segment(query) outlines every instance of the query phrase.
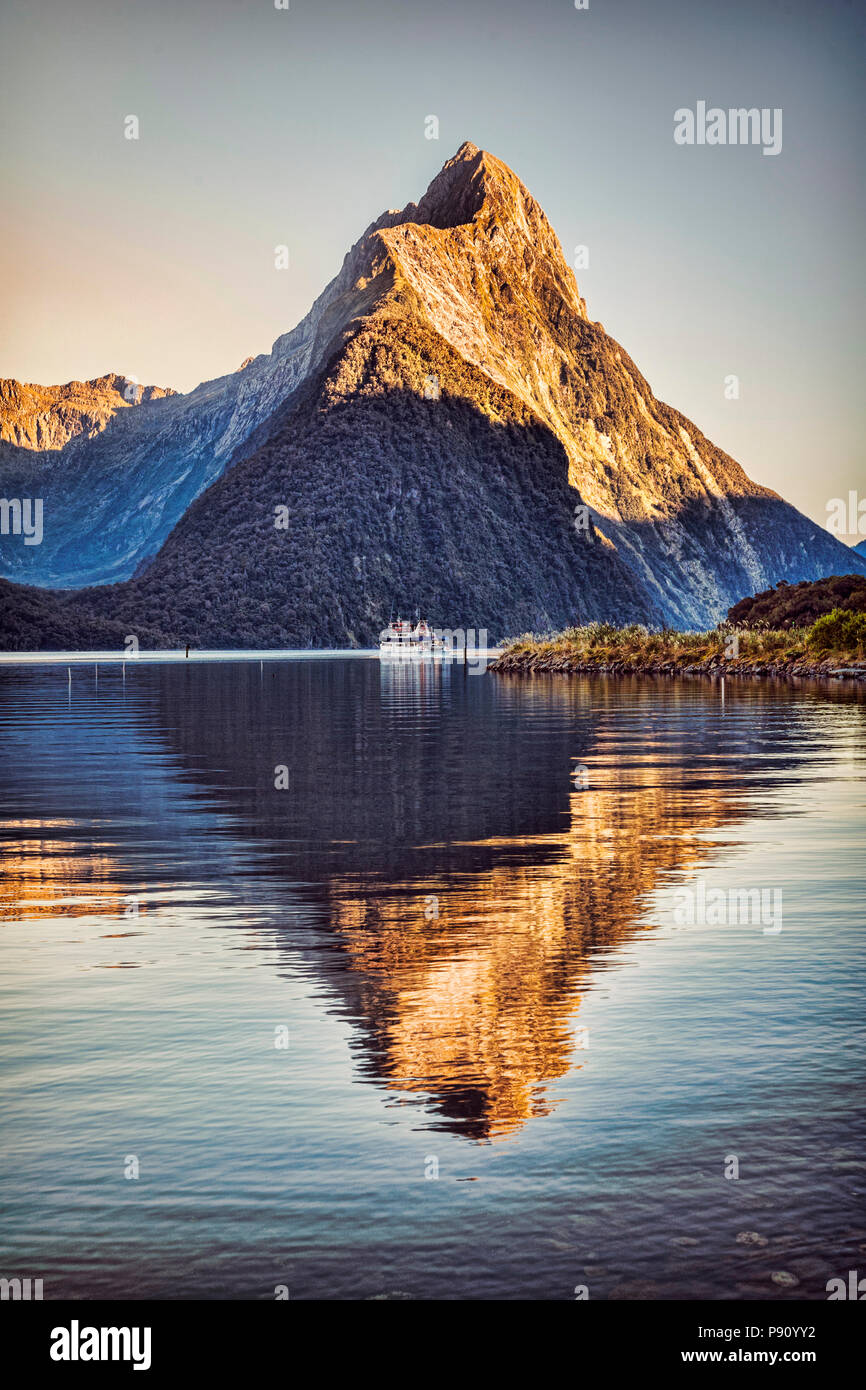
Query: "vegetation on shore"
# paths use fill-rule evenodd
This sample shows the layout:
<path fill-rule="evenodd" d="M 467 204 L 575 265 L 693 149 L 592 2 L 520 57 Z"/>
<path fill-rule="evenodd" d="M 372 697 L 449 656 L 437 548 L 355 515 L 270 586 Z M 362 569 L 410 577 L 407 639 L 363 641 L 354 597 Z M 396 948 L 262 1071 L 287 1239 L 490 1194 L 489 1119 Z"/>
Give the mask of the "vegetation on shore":
<path fill-rule="evenodd" d="M 866 614 L 836 608 L 807 627 L 750 630 L 727 622 L 708 632 L 652 631 L 638 624 L 619 628 L 605 622 L 571 628 L 552 636 L 524 635 L 509 643 L 492 668 L 501 671 L 607 671 L 617 673 L 819 674 L 845 667 L 861 667 L 866 678 Z"/>
<path fill-rule="evenodd" d="M 828 576 L 819 580 L 794 583 L 780 581 L 775 587 L 742 599 L 730 608 L 727 615 L 728 622 L 739 628 L 760 629 L 778 629 L 807 628 L 819 618 L 835 609 L 866 613 L 866 576 L 851 574 Z"/>

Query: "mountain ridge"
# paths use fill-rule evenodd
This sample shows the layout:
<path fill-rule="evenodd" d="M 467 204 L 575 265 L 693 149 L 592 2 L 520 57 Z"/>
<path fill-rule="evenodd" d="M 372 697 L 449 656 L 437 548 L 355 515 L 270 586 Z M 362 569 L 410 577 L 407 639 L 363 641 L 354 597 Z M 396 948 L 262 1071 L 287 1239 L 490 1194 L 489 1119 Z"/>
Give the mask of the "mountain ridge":
<path fill-rule="evenodd" d="M 178 394 L 173 389 L 148 385 L 144 386 L 120 374 L 108 373 L 85 381 L 75 380 L 59 385 L 45 386 L 0 377 L 0 442 L 34 450 L 58 450 L 79 434 L 90 437 L 102 430 L 116 411 Z"/>
<path fill-rule="evenodd" d="M 78 451 L 79 504 L 69 503 L 65 516 L 85 529 L 105 520 L 105 498 L 94 520 L 90 496 L 102 485 L 126 430 L 131 438 L 126 472 L 134 478 L 101 545 L 102 579 L 135 569 L 132 584 L 91 587 L 80 600 L 104 616 L 107 603 L 153 626 L 155 584 L 173 636 L 194 637 L 215 630 L 256 643 L 256 622 L 238 616 L 239 596 L 211 573 L 209 551 L 249 572 L 229 512 L 248 510 L 266 485 L 273 489 L 272 507 L 289 504 L 309 550 L 292 556 L 286 574 L 312 569 L 340 615 L 327 640 L 362 645 L 389 611 L 384 588 L 359 598 L 351 575 L 361 551 L 343 557 L 340 583 L 333 589 L 298 479 L 317 497 L 344 469 L 353 473 L 372 535 L 378 536 L 388 584 L 402 589 L 407 575 L 434 600 L 439 592 L 467 611 L 466 621 L 442 624 L 493 627 L 563 625 L 579 614 L 696 627 L 718 622 L 737 599 L 775 583 L 832 574 L 854 553 L 747 474 L 677 410 L 659 401 L 625 350 L 590 319 L 574 275 L 542 208 L 506 164 L 467 141 L 437 174 L 418 203 L 381 214 L 349 249 L 338 272 L 294 330 L 276 339 L 271 353 L 246 361 L 242 369 L 181 396 L 139 406 L 132 431 L 125 411 Z M 474 587 L 437 588 L 435 555 L 419 570 L 418 557 L 388 534 L 373 514 L 377 485 L 350 441 L 329 436 L 330 457 L 309 457 L 313 420 L 345 407 L 355 397 L 359 429 L 387 475 L 380 494 L 399 497 L 404 473 L 440 492 L 427 498 L 428 516 L 453 496 L 445 461 L 449 448 L 465 473 L 465 507 L 480 486 L 497 536 L 504 522 L 519 527 L 519 513 L 486 477 L 480 438 L 503 476 L 521 476 L 509 448 L 523 437 L 550 460 L 545 506 L 557 513 L 545 557 L 536 545 L 541 515 L 531 512 L 524 555 L 508 540 L 501 603 L 468 554 L 448 555 L 452 570 L 475 574 Z M 386 416 L 389 403 L 429 439 L 430 465 L 413 456 L 413 440 L 396 438 Z M 551 606 L 544 603 L 544 564 L 554 569 L 566 553 L 573 571 Z M 301 603 L 295 629 L 272 621 L 268 631 L 302 646 L 311 634 L 311 614 Z M 246 533 L 246 544 L 268 553 L 279 570 L 295 540 L 272 553 L 273 536 Z M 192 613 L 170 592 L 206 589 L 211 612 Z M 330 514 L 324 551 L 343 554 L 338 518 Z M 420 413 L 406 403 L 406 394 L 436 392 Z M 514 434 L 504 451 L 496 415 L 503 411 Z M 564 458 L 570 517 L 564 520 L 559 472 Z M 522 606 L 514 589 L 520 575 L 533 602 Z M 482 537 L 477 541 L 495 575 L 497 558 Z M 75 524 L 54 559 L 75 544 Z M 246 500 L 233 478 L 242 463 Z M 597 614 L 593 583 L 608 607 Z M 280 601 L 264 576 L 270 607 Z M 578 508 L 586 509 L 582 530 L 574 523 Z M 473 408 L 455 415 L 455 399 Z"/>

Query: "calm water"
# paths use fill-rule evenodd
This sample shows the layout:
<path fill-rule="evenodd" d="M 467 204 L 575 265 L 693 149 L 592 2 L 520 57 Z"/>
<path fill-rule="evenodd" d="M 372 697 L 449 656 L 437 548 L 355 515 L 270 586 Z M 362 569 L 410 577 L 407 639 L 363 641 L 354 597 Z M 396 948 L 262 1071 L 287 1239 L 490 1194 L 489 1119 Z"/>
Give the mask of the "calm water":
<path fill-rule="evenodd" d="M 571 1298 L 579 1284 L 594 1298 L 824 1298 L 826 1280 L 866 1266 L 863 984 L 866 942 L 862 885 L 866 703 L 848 688 L 717 684 L 504 678 L 445 669 L 384 669 L 368 658 L 255 664 L 100 669 L 28 668 L 0 669 L 3 1015 L 2 1275 L 44 1277 L 46 1297 L 272 1298 L 279 1284 L 294 1298 L 444 1297 Z M 682 921 L 682 888 L 781 890 L 782 930 L 751 920 Z"/>

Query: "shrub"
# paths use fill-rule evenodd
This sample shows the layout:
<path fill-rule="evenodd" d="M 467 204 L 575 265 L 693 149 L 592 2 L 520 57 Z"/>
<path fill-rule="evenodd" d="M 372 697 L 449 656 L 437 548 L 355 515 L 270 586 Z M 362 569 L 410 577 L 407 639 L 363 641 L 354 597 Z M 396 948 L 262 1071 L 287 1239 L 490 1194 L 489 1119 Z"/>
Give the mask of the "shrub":
<path fill-rule="evenodd" d="M 835 650 L 861 654 L 866 653 L 866 614 L 834 608 L 831 612 L 817 619 L 807 633 L 807 645 L 816 652 Z"/>

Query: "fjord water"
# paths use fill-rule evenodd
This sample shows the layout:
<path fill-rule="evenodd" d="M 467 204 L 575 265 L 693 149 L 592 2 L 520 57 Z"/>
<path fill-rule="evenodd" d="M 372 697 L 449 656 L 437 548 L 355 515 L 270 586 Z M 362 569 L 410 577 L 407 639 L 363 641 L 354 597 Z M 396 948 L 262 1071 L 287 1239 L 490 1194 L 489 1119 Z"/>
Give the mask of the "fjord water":
<path fill-rule="evenodd" d="M 302 661 L 85 669 L 11 667 L 0 671 L 3 1013 L 2 1275 L 43 1278 L 46 1297 L 272 1298 L 280 1285 L 294 1298 L 448 1297 L 598 1298 L 824 1298 L 827 1280 L 866 1266 L 862 988 L 866 951 L 862 885 L 866 703 L 850 686 L 504 677 L 328 657 Z M 683 923 L 678 890 L 781 889 L 782 931 L 753 920 Z"/>

